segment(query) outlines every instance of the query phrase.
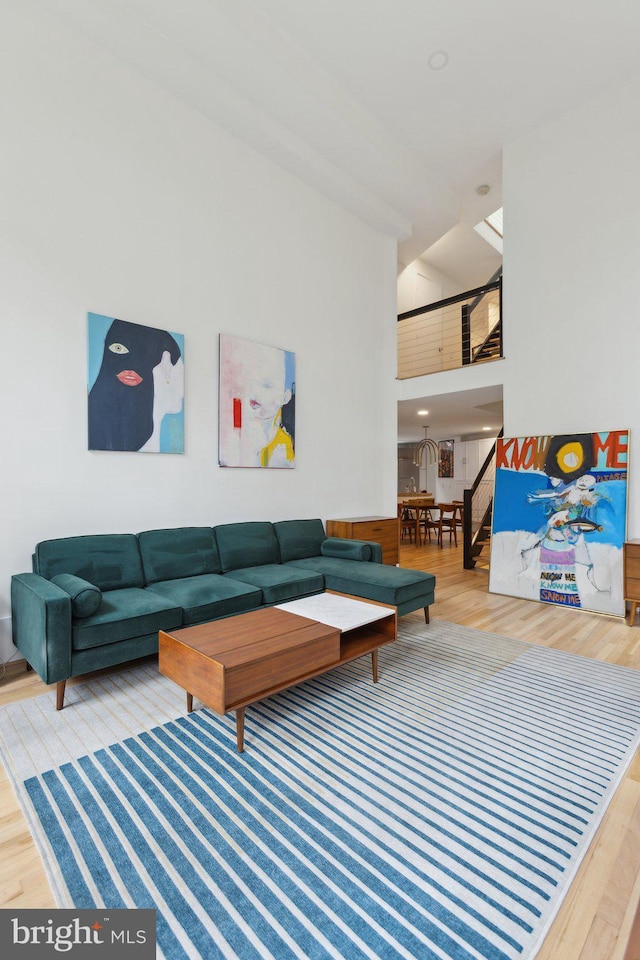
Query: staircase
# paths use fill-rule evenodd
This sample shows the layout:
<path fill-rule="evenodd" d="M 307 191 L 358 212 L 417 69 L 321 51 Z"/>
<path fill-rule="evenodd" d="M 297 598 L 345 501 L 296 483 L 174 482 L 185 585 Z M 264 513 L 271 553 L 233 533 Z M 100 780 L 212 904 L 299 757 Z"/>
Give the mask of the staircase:
<path fill-rule="evenodd" d="M 398 315 L 398 359 L 397 376 L 400 380 L 463 367 L 476 363 L 499 359 L 502 355 L 502 313 L 501 302 L 502 268 L 500 268 L 486 285 L 403 313 Z"/>
<path fill-rule="evenodd" d="M 502 330 L 500 319 L 495 325 L 481 344 L 473 349 L 473 355 L 472 362 L 474 363 L 486 360 L 491 360 L 496 359 L 502 356 Z"/>
<path fill-rule="evenodd" d="M 464 524 L 463 528 L 464 548 L 464 558 L 463 563 L 465 570 L 477 567 L 488 570 L 492 524 L 493 496 L 495 473 L 497 439 L 503 437 L 503 430 L 501 430 L 471 488 L 464 491 Z"/>
<path fill-rule="evenodd" d="M 473 565 L 483 569 L 489 570 L 490 546 L 492 527 L 492 505 L 493 501 L 491 500 L 484 517 L 472 538 L 471 549 L 471 554 L 473 561 Z"/>

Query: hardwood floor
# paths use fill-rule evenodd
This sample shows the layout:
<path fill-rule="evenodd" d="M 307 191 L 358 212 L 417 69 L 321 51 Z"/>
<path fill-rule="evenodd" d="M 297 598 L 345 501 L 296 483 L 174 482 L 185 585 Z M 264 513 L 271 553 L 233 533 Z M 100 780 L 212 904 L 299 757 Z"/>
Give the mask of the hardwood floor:
<path fill-rule="evenodd" d="M 536 960 L 640 960 L 640 924 L 635 920 L 640 896 L 640 754 L 637 754 L 609 807 L 556 919 Z M 428 570 L 437 576 L 436 601 L 431 608 L 431 619 L 445 620 L 640 670 L 640 629 L 628 626 L 623 620 L 488 593 L 488 572 L 481 570 L 465 571 L 462 567 L 462 548 L 451 547 L 445 542 L 442 550 L 434 545 L 418 548 L 414 545 L 401 546 L 400 561 L 402 566 Z M 628 942 L 630 953 L 624 954 Z"/>
<path fill-rule="evenodd" d="M 640 925 L 636 916 L 640 899 L 640 753 L 634 760 L 621 783 L 536 960 L 640 960 Z M 623 620 L 489 594 L 486 570 L 463 571 L 462 549 L 445 543 L 444 547 L 401 545 L 400 565 L 429 571 L 437 575 L 436 602 L 431 608 L 431 619 L 446 620 L 640 670 L 640 628 L 627 626 Z M 0 778 L 0 905 L 6 907 L 55 907 L 40 859 L 4 771 Z M 46 688 L 33 672 L 26 673 L 22 664 L 8 666 L 6 679 L 0 684 L 0 705 L 41 694 L 48 689 L 52 702 L 52 723 L 55 723 L 54 688 Z"/>

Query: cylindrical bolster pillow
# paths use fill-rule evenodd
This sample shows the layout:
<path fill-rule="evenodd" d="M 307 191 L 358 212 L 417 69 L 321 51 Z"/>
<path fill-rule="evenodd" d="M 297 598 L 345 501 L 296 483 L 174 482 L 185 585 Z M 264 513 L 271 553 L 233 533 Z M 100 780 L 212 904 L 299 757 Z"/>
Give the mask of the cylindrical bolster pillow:
<path fill-rule="evenodd" d="M 327 538 L 321 545 L 321 552 L 324 556 L 364 561 L 370 561 L 372 557 L 372 549 L 369 543 L 362 541 L 334 538 Z"/>
<path fill-rule="evenodd" d="M 78 618 L 86 618 L 97 612 L 102 602 L 102 593 L 100 588 L 77 576 L 63 573 L 51 578 L 51 582 L 67 593 L 71 599 L 71 605 L 72 615 Z"/>

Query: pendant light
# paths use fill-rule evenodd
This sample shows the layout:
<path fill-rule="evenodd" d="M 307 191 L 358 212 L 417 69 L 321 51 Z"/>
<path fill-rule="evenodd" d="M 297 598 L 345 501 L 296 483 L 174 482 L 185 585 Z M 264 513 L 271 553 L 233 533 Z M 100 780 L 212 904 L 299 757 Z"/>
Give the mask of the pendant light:
<path fill-rule="evenodd" d="M 427 437 L 428 425 L 423 425 L 425 436 L 416 446 L 414 450 L 413 463 L 419 467 L 425 467 L 431 464 L 437 463 L 438 459 L 438 448 L 437 443 Z"/>

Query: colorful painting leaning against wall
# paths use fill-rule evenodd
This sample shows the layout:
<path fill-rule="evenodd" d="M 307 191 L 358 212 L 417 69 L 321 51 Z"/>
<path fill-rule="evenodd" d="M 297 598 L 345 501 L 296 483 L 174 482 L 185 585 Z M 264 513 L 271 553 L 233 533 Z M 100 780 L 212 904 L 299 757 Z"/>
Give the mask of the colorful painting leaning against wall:
<path fill-rule="evenodd" d="M 628 429 L 596 433 L 502 439 L 497 440 L 496 471 L 489 585 L 493 592 L 624 617 L 623 570 L 623 548 L 626 532 L 627 496 Z"/>
<path fill-rule="evenodd" d="M 219 465 L 228 467 L 294 468 L 295 464 L 295 354 L 282 349 L 229 335 L 220 334 L 219 451 Z"/>
<path fill-rule="evenodd" d="M 88 442 L 90 450 L 184 453 L 184 339 L 182 335 L 105 316 L 88 313 Z"/>

